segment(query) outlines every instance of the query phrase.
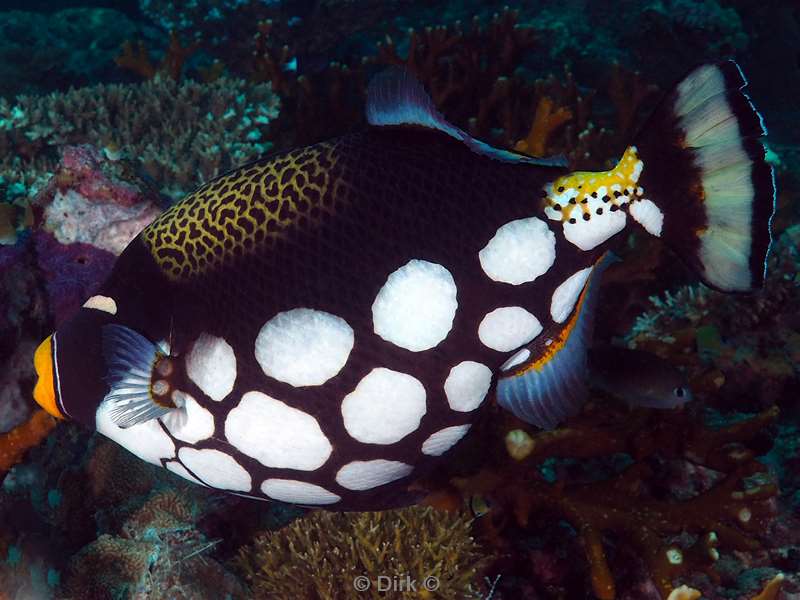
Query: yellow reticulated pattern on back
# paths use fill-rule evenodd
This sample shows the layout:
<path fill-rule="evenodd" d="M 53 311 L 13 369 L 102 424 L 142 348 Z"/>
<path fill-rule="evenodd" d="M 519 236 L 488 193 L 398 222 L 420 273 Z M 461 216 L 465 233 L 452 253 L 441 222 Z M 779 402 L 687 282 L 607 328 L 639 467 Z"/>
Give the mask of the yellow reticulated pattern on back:
<path fill-rule="evenodd" d="M 579 220 L 589 221 L 592 217 L 601 215 L 605 212 L 615 212 L 628 203 L 643 199 L 644 190 L 637 183 L 642 171 L 643 163 L 639 158 L 636 147 L 631 145 L 626 150 L 619 162 L 612 170 L 604 172 L 576 172 L 560 177 L 545 187 L 545 213 L 548 218 L 574 224 Z"/>
<path fill-rule="evenodd" d="M 143 231 L 142 238 L 159 266 L 170 280 L 183 280 L 220 267 L 233 258 L 253 253 L 270 239 L 285 235 L 289 227 L 317 222 L 324 212 L 333 212 L 336 194 L 326 193 L 333 184 L 333 171 L 336 163 L 335 144 L 323 143 L 246 165 L 207 183 L 164 213 Z"/>

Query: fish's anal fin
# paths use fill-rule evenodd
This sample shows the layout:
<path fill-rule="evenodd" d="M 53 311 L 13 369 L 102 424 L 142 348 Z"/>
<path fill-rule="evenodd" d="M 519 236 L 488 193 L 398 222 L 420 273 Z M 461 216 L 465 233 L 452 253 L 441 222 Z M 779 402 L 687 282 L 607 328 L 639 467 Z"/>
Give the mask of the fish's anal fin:
<path fill-rule="evenodd" d="M 548 219 L 562 222 L 566 239 L 584 251 L 592 250 L 623 229 L 626 224 L 626 210 L 650 201 L 645 198 L 645 190 L 638 184 L 644 165 L 635 146 L 630 146 L 625 151 L 621 159 L 613 169 L 603 172 L 574 172 L 555 179 L 544 187 L 544 212 Z M 653 221 L 651 234 L 660 235 L 660 226 Z"/>
<path fill-rule="evenodd" d="M 550 429 L 579 412 L 588 395 L 587 376 L 587 353 L 591 342 L 600 276 L 607 266 L 617 258 L 607 251 L 595 265 L 580 294 L 572 312 L 565 322 L 546 329 L 532 342 L 515 353 L 501 368 L 498 376 L 497 391 L 498 403 L 524 421 L 544 429 Z"/>
<path fill-rule="evenodd" d="M 368 123 L 373 126 L 417 126 L 440 131 L 463 143 L 475 153 L 500 161 L 519 164 L 529 164 L 541 166 L 564 167 L 567 163 L 566 158 L 562 156 L 543 158 L 536 158 L 497 148 L 474 138 L 461 129 L 448 122 L 439 112 L 422 85 L 409 70 L 398 67 L 391 67 L 372 78 L 368 86 L 367 95 L 366 115 Z"/>
<path fill-rule="evenodd" d="M 137 332 L 122 325 L 111 324 L 103 326 L 102 335 L 102 347 L 107 369 L 106 380 L 110 388 L 102 403 L 110 405 L 110 418 L 119 428 L 127 428 L 150 420 L 159 418 L 179 408 L 172 399 L 171 388 L 169 381 L 172 369 L 167 349 L 156 345 Z"/>

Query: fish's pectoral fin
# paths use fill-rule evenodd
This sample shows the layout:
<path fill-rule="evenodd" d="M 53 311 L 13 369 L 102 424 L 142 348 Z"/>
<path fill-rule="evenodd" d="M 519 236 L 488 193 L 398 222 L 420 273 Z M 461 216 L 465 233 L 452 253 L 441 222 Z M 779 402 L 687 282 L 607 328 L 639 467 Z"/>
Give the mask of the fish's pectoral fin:
<path fill-rule="evenodd" d="M 164 358 L 165 354 L 158 346 L 128 327 L 113 324 L 102 327 L 102 348 L 108 371 L 106 378 L 110 388 L 109 393 L 103 398 L 103 403 L 110 405 L 109 413 L 113 422 L 120 428 L 127 428 L 163 416 L 177 408 L 172 401 L 160 397 L 155 393 L 153 379 L 153 370 L 158 360 Z"/>
<path fill-rule="evenodd" d="M 617 258 L 607 251 L 595 265 L 583 288 L 569 317 L 556 329 L 546 330 L 533 341 L 510 358 L 501 368 L 497 385 L 497 395 L 498 403 L 524 421 L 544 429 L 550 429 L 579 412 L 588 396 L 587 375 L 587 352 L 591 343 L 600 277 L 605 268 Z"/>
<path fill-rule="evenodd" d="M 401 67 L 391 67 L 372 78 L 368 86 L 367 95 L 366 115 L 368 123 L 373 126 L 417 126 L 440 131 L 463 143 L 474 152 L 492 159 L 513 163 L 543 166 L 562 167 L 567 166 L 567 159 L 562 155 L 544 158 L 536 158 L 497 148 L 479 140 L 447 121 L 437 109 L 423 86 L 409 70 Z"/>

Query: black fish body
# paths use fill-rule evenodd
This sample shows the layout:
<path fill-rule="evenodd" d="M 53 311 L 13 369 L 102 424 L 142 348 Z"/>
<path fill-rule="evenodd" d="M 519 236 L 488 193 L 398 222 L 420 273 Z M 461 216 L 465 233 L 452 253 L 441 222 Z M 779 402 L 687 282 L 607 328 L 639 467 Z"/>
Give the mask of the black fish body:
<path fill-rule="evenodd" d="M 253 162 L 207 183 L 154 221 L 124 250 L 103 289 L 37 350 L 37 401 L 54 414 L 92 426 L 142 457 L 196 482 L 248 496 L 344 510 L 370 510 L 413 502 L 408 484 L 453 448 L 467 433 L 498 379 L 498 403 L 531 423 L 550 428 L 580 409 L 596 287 L 609 246 L 632 219 L 657 236 L 677 223 L 657 200 L 668 164 L 659 164 L 655 149 L 640 157 L 631 145 L 616 168 L 606 173 L 567 173 L 549 163 L 490 148 L 443 121 L 416 84 L 402 77 L 380 80 L 370 94 L 368 130 Z M 755 241 L 744 268 L 736 255 L 727 263 L 715 255 L 711 283 L 759 281 L 748 269 L 769 246 Z M 762 233 L 765 202 L 772 191 L 760 178 L 743 202 L 754 206 L 752 227 Z M 718 119 L 730 112 L 725 84 L 733 66 L 699 73 L 720 88 Z M 649 149 L 664 130 L 643 135 L 641 145 Z"/>
<path fill-rule="evenodd" d="M 478 361 L 494 373 L 507 356 L 480 343 L 477 328 L 486 314 L 501 306 L 521 306 L 534 315 L 547 315 L 553 289 L 575 271 L 593 264 L 597 254 L 579 251 L 554 231 L 557 262 L 533 283 L 515 286 L 491 281 L 483 271 L 477 255 L 502 224 L 532 216 L 541 202 L 539 189 L 558 172 L 552 168 L 523 166 L 487 160 L 439 132 L 397 129 L 368 131 L 253 163 L 207 184 L 148 227 L 123 254 L 102 294 L 116 299 L 119 319 L 152 340 L 164 339 L 166 331 L 173 330 L 172 354 L 186 355 L 202 332 L 227 340 L 236 353 L 237 376 L 234 388 L 224 402 L 211 401 L 188 376 L 183 389 L 215 415 L 215 436 L 194 444 L 195 448 L 214 448 L 231 453 L 258 480 L 291 475 L 286 469 L 271 469 L 231 448 L 224 440 L 225 416 L 245 393 L 258 390 L 312 416 L 334 448 L 328 461 L 313 473 L 313 480 L 346 499 L 347 491 L 334 484 L 336 472 L 351 460 L 392 460 L 422 468 L 419 449 L 428 437 L 444 428 L 471 424 L 477 413 L 453 411 L 442 393 L 450 369 L 465 361 Z M 323 311 L 343 318 L 357 334 L 345 368 L 321 385 L 299 387 L 265 376 L 254 354 L 257 336 L 268 317 L 300 307 Z M 458 308 L 448 337 L 422 355 L 390 343 L 373 332 L 372 306 L 387 276 L 414 258 L 445 266 L 456 283 Z M 361 443 L 346 433 L 341 414 L 342 399 L 376 366 L 414 376 L 426 389 L 426 410 L 418 428 L 396 443 L 377 446 Z M 391 486 L 381 486 L 379 499 L 361 494 L 346 503 L 350 506 L 370 506 L 408 502 Z M 170 242 L 182 244 L 183 253 L 171 249 Z M 144 282 L 142 269 L 153 274 Z M 178 451 L 184 443 L 173 437 Z M 125 298 L 136 298 L 129 308 Z"/>

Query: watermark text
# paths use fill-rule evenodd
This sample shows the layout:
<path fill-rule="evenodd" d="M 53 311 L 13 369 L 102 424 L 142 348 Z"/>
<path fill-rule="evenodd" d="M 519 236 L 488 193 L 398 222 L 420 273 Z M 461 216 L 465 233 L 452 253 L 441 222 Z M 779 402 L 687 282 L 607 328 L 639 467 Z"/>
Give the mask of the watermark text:
<path fill-rule="evenodd" d="M 356 591 L 363 592 L 372 589 L 381 592 L 398 592 L 435 591 L 439 589 L 440 582 L 438 578 L 434 576 L 428 576 L 420 581 L 410 575 L 401 575 L 379 575 L 370 577 L 365 575 L 356 576 L 353 580 L 353 586 Z"/>

